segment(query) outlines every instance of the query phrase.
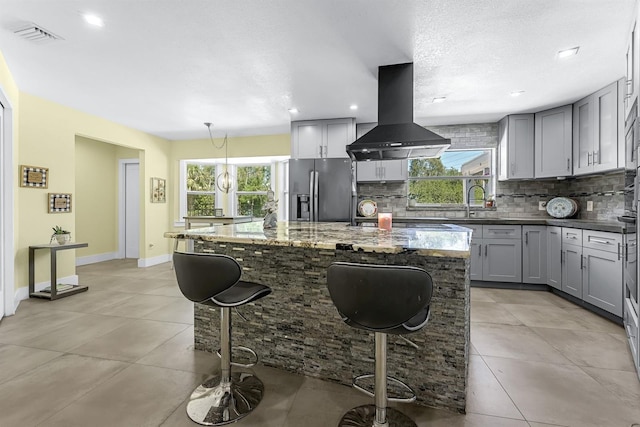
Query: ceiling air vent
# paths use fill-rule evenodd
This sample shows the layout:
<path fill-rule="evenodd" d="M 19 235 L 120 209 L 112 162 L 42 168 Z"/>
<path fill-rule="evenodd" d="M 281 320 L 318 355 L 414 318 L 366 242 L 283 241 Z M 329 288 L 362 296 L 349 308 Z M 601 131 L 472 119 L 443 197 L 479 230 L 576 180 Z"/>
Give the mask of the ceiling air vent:
<path fill-rule="evenodd" d="M 14 33 L 20 37 L 26 40 L 34 42 L 45 42 L 59 40 L 63 40 L 63 38 L 35 24 L 32 23 L 17 30 L 14 30 Z"/>

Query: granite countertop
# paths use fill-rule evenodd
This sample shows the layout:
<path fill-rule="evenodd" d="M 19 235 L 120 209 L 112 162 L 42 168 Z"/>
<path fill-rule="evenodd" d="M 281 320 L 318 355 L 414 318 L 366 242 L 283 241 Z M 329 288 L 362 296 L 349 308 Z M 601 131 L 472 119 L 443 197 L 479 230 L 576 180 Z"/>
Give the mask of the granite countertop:
<path fill-rule="evenodd" d="M 570 219 L 557 219 L 549 217 L 523 218 L 451 218 L 425 217 L 399 217 L 393 216 L 393 223 L 404 223 L 427 224 L 435 223 L 442 224 L 492 224 L 515 225 L 546 225 L 575 228 L 599 231 L 623 233 L 625 229 L 624 223 L 614 220 L 592 220 Z M 363 217 L 357 217 L 355 222 L 366 223 L 374 223 L 378 221 L 376 217 L 367 218 Z"/>
<path fill-rule="evenodd" d="M 422 255 L 468 258 L 470 236 L 471 230 L 457 225 L 433 224 L 433 227 L 413 228 L 394 228 L 390 231 L 380 230 L 376 227 L 352 226 L 346 223 L 278 222 L 276 228 L 263 230 L 262 221 L 255 222 L 207 227 L 196 229 L 167 232 L 163 235 L 169 238 L 192 239 L 217 242 L 233 242 L 275 246 L 286 246 L 327 249 L 337 249 L 370 252 L 393 253 L 412 251 Z"/>

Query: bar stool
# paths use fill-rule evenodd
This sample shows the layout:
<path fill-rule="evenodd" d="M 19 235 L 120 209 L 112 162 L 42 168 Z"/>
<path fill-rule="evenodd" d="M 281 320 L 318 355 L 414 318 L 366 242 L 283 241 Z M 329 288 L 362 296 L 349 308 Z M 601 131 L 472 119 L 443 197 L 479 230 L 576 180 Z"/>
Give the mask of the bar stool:
<path fill-rule="evenodd" d="M 237 307 L 264 297 L 271 292 L 271 288 L 262 284 L 240 281 L 242 270 L 237 261 L 231 257 L 224 255 L 174 252 L 173 261 L 179 288 L 186 298 L 195 302 L 220 308 L 221 316 L 220 345 L 221 371 L 208 378 L 204 383 L 198 386 L 192 394 L 186 408 L 188 416 L 195 422 L 202 425 L 222 425 L 234 422 L 244 417 L 257 406 L 263 397 L 264 387 L 262 382 L 254 375 L 248 372 L 231 372 L 231 366 L 250 367 L 257 363 L 257 354 L 246 347 L 234 347 L 251 353 L 255 360 L 247 365 L 231 362 L 231 329 L 230 308 Z"/>
<path fill-rule="evenodd" d="M 423 269 L 405 266 L 357 264 L 356 263 L 336 262 L 327 269 L 327 284 L 331 298 L 344 322 L 352 327 L 375 333 L 375 374 L 361 375 L 353 379 L 354 387 L 375 399 L 375 405 L 364 405 L 349 410 L 340 421 L 339 427 L 416 427 L 415 422 L 400 411 L 387 407 L 388 401 L 407 402 L 415 401 L 416 397 L 415 393 L 410 387 L 400 380 L 387 376 L 386 357 L 386 348 L 387 334 L 402 335 L 418 331 L 427 324 L 430 312 L 429 305 L 432 297 L 433 287 L 431 276 Z M 387 381 L 393 382 L 412 396 L 407 398 L 393 398 L 387 396 Z M 358 384 L 359 380 L 372 377 L 375 381 L 374 392 L 367 390 Z"/>

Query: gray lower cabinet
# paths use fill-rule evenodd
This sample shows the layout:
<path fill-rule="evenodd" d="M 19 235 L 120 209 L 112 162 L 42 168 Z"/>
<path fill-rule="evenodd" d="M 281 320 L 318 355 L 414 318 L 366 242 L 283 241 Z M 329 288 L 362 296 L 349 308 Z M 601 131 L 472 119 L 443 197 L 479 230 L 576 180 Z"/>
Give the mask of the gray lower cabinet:
<path fill-rule="evenodd" d="M 547 250 L 546 254 L 547 258 L 547 285 L 559 290 L 561 290 L 562 282 L 562 231 L 561 227 L 551 226 L 547 226 Z"/>
<path fill-rule="evenodd" d="M 546 226 L 522 226 L 522 282 L 534 284 L 547 284 L 547 237 Z"/>
<path fill-rule="evenodd" d="M 561 289 L 568 294 L 580 299 L 582 299 L 582 270 L 583 266 L 582 247 L 577 245 L 567 244 L 563 242 L 562 249 L 562 284 Z"/>
<path fill-rule="evenodd" d="M 510 282 L 521 282 L 522 278 L 522 244 L 520 239 L 483 239 L 483 280 L 487 281 Z"/>
<path fill-rule="evenodd" d="M 622 317 L 622 262 L 618 254 L 604 251 L 587 248 L 583 248 L 584 265 L 583 276 L 583 294 L 582 299 L 617 316 Z"/>
<path fill-rule="evenodd" d="M 506 225 L 467 225 L 464 226 L 473 230 L 470 252 L 470 279 L 481 281 L 508 282 L 522 282 L 522 227 L 518 225 L 514 226 Z"/>

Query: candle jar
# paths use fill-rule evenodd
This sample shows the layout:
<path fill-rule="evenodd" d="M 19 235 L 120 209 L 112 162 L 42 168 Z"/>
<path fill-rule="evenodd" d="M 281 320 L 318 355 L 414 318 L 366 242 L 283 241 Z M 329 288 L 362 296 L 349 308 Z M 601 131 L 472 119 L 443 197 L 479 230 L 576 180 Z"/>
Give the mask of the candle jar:
<path fill-rule="evenodd" d="M 392 214 L 390 213 L 379 213 L 378 216 L 378 228 L 382 230 L 391 230 L 392 228 Z"/>

